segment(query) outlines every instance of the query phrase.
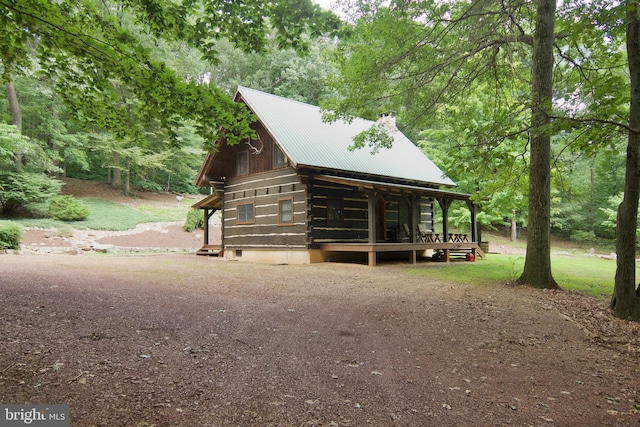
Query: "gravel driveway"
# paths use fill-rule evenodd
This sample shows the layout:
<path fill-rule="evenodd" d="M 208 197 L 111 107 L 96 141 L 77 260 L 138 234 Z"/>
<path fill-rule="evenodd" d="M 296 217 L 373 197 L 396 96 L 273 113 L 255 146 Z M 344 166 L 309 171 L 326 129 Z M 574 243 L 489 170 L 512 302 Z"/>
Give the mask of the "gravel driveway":
<path fill-rule="evenodd" d="M 250 264 L 189 255 L 118 256 L 94 253 L 78 255 L 0 255 L 0 403 L 69 403 L 73 426 L 545 426 L 640 426 L 640 385 L 637 325 L 613 319 L 602 304 L 579 296 L 503 286 L 477 287 L 445 283 L 406 275 L 407 264 L 376 267 L 331 263 L 301 266 Z M 604 324 L 620 332 L 621 340 L 605 339 L 590 326 Z"/>

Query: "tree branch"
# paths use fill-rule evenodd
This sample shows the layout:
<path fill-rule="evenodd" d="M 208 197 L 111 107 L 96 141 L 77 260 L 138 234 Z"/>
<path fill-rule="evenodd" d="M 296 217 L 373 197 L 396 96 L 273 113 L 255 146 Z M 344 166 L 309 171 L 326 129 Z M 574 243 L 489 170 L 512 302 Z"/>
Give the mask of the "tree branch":
<path fill-rule="evenodd" d="M 574 118 L 563 116 L 548 115 L 549 119 L 566 121 L 571 123 L 586 124 L 595 124 L 608 125 L 613 126 L 626 131 L 630 133 L 640 133 L 640 129 L 635 129 L 626 124 L 612 120 L 608 119 L 588 118 Z"/>

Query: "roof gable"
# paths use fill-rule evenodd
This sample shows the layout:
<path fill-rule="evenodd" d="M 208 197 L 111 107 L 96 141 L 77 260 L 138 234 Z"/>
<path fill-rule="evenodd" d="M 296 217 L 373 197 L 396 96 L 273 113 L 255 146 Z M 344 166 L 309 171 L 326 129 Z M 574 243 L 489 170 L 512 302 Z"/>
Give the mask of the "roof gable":
<path fill-rule="evenodd" d="M 235 99 L 244 102 L 258 118 L 287 156 L 295 168 L 306 167 L 328 169 L 368 175 L 420 182 L 425 184 L 451 186 L 456 185 L 434 163 L 399 130 L 389 131 L 394 140 L 392 148 L 381 148 L 374 154 L 365 149 L 349 151 L 348 147 L 352 145 L 354 136 L 370 128 L 377 122 L 357 118 L 349 123 L 342 121 L 328 123 L 322 122 L 322 113 L 319 107 L 240 86 Z"/>

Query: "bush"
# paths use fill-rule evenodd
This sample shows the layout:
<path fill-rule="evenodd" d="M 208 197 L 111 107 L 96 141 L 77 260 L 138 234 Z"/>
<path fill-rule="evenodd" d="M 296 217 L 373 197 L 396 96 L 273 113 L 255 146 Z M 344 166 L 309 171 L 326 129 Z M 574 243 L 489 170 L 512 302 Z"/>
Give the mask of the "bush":
<path fill-rule="evenodd" d="M 52 198 L 58 194 L 62 185 L 61 181 L 49 177 L 42 173 L 34 173 L 22 171 L 2 171 L 0 174 L 0 213 L 9 216 L 14 216 L 24 213 L 31 213 L 32 207 L 49 202 Z"/>
<path fill-rule="evenodd" d="M 194 231 L 197 228 L 204 228 L 204 216 L 202 212 L 198 209 L 190 209 L 187 215 L 187 218 L 183 228 L 185 231 L 190 232 Z"/>
<path fill-rule="evenodd" d="M 171 186 L 171 191 L 179 193 L 188 194 L 198 194 L 200 188 L 188 182 L 174 182 Z M 208 191 L 211 189 L 203 187 Z"/>
<path fill-rule="evenodd" d="M 155 182 L 146 180 L 141 180 L 136 183 L 136 187 L 143 189 L 143 190 L 160 192 L 163 191 L 162 186 Z"/>
<path fill-rule="evenodd" d="M 83 203 L 71 196 L 57 196 L 52 199 L 49 209 L 49 214 L 51 218 L 63 221 L 80 221 L 86 219 L 89 214 L 89 210 Z"/>
<path fill-rule="evenodd" d="M 22 227 L 18 224 L 14 222 L 10 221 L 0 221 L 0 249 L 18 249 L 22 238 Z"/>
<path fill-rule="evenodd" d="M 571 234 L 570 239 L 572 241 L 579 243 L 592 243 L 597 241 L 595 234 L 591 231 L 574 230 Z"/>

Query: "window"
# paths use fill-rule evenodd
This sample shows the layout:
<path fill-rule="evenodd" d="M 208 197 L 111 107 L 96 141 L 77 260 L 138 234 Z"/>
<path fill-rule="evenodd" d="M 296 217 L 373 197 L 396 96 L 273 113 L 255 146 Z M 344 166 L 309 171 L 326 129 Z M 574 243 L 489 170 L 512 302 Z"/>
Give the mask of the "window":
<path fill-rule="evenodd" d="M 237 175 L 244 175 L 249 173 L 249 151 L 242 151 L 237 153 L 236 164 L 236 169 Z"/>
<path fill-rule="evenodd" d="M 287 162 L 286 156 L 285 155 L 278 145 L 274 144 L 274 157 L 273 162 L 274 168 L 276 168 L 286 166 Z"/>
<path fill-rule="evenodd" d="M 286 224 L 288 225 L 293 224 L 293 199 L 283 199 L 278 201 L 278 212 L 279 224 Z"/>
<path fill-rule="evenodd" d="M 329 198 L 327 201 L 327 223 L 342 223 L 344 220 L 344 203 L 342 199 L 336 199 Z"/>
<path fill-rule="evenodd" d="M 237 223 L 254 223 L 254 206 L 253 202 L 248 204 L 241 204 L 237 206 Z"/>

